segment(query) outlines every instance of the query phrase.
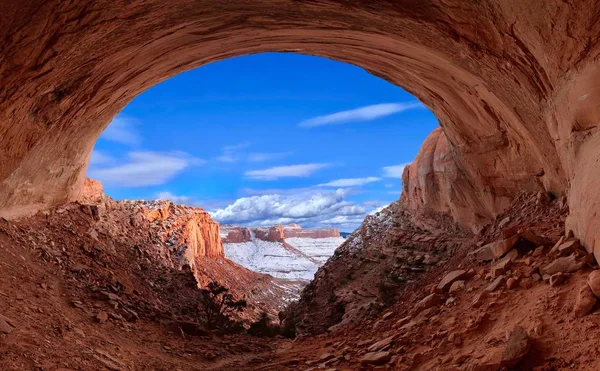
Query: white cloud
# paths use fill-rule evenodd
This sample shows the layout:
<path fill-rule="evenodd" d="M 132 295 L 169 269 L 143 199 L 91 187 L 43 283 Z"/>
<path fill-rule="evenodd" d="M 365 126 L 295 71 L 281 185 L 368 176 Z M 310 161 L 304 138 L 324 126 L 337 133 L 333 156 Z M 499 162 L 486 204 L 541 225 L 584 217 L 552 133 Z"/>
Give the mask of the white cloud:
<path fill-rule="evenodd" d="M 324 187 L 346 187 L 359 186 L 378 181 L 380 180 L 380 178 L 374 177 L 367 177 L 363 178 L 353 178 L 339 179 L 327 183 L 317 185 L 319 186 Z"/>
<path fill-rule="evenodd" d="M 373 120 L 412 109 L 425 107 L 419 102 L 411 102 L 409 103 L 389 103 L 370 105 L 350 110 L 342 111 L 331 114 L 316 117 L 300 122 L 298 126 L 309 128 L 327 125 L 337 125 L 352 122 L 361 122 Z"/>
<path fill-rule="evenodd" d="M 364 215 L 356 216 L 339 215 L 332 218 L 324 220 L 321 221 L 322 224 L 331 225 L 344 225 L 342 226 L 349 225 L 360 224 L 362 223 L 364 219 Z"/>
<path fill-rule="evenodd" d="M 252 152 L 248 153 L 246 150 L 250 145 L 249 141 L 235 145 L 230 145 L 222 147 L 222 154 L 215 159 L 220 162 L 232 163 L 241 161 L 256 162 L 264 162 L 284 158 L 292 154 L 292 152 L 276 152 L 272 153 L 264 152 Z"/>
<path fill-rule="evenodd" d="M 244 176 L 247 178 L 257 180 L 274 180 L 285 177 L 306 177 L 323 168 L 330 166 L 330 164 L 324 163 L 313 163 L 311 164 L 303 164 L 297 165 L 281 166 L 260 170 L 253 170 L 245 172 Z"/>
<path fill-rule="evenodd" d="M 127 156 L 127 161 L 119 165 L 111 167 L 99 167 L 93 166 L 89 171 L 89 176 L 100 181 L 109 186 L 132 187 L 137 187 L 159 185 L 166 183 L 179 173 L 191 165 L 198 164 L 203 164 L 202 160 L 194 158 L 182 152 L 129 152 Z"/>
<path fill-rule="evenodd" d="M 249 141 L 235 145 L 230 145 L 222 147 L 222 154 L 216 158 L 217 161 L 224 162 L 232 163 L 233 162 L 237 162 L 241 157 L 239 152 L 248 147 L 250 145 Z"/>
<path fill-rule="evenodd" d="M 247 158 L 248 162 L 263 162 L 268 161 L 285 158 L 286 157 L 292 154 L 292 152 L 281 152 L 277 153 L 248 153 Z"/>
<path fill-rule="evenodd" d="M 270 223 L 274 219 L 287 218 L 293 220 L 304 220 L 329 214 L 344 215 L 357 215 L 366 213 L 365 208 L 344 200 L 345 191 L 341 189 L 333 192 L 320 192 L 289 196 L 274 194 L 241 198 L 225 208 L 214 211 L 211 215 L 218 221 L 224 223 L 244 223 L 261 221 Z"/>
<path fill-rule="evenodd" d="M 368 214 L 383 203 L 379 201 L 370 201 L 360 204 L 345 199 L 351 193 L 346 189 L 339 189 L 335 191 L 298 191 L 292 194 L 269 194 L 240 198 L 229 205 L 212 211 L 211 216 L 219 222 L 225 224 L 246 225 L 250 226 L 261 225 L 287 224 L 294 223 L 299 224 L 306 228 L 338 228 L 344 231 L 351 231 L 357 228 Z"/>
<path fill-rule="evenodd" d="M 408 163 L 404 163 L 406 164 L 402 164 L 384 167 L 383 170 L 383 176 L 389 178 L 397 178 L 401 179 L 403 171 L 406 166 L 411 165 Z"/>
<path fill-rule="evenodd" d="M 91 166 L 103 164 L 107 164 L 115 161 L 116 160 L 112 157 L 100 151 L 94 150 L 92 153 L 90 160 L 90 164 Z"/>
<path fill-rule="evenodd" d="M 156 200 L 168 200 L 173 202 L 177 204 L 191 204 L 192 202 L 192 198 L 188 196 L 176 195 L 168 191 L 162 191 L 164 192 L 159 192 L 155 197 Z"/>
<path fill-rule="evenodd" d="M 141 137 L 137 131 L 138 121 L 134 119 L 122 116 L 116 116 L 102 134 L 99 138 L 131 146 L 135 146 L 141 143 Z"/>

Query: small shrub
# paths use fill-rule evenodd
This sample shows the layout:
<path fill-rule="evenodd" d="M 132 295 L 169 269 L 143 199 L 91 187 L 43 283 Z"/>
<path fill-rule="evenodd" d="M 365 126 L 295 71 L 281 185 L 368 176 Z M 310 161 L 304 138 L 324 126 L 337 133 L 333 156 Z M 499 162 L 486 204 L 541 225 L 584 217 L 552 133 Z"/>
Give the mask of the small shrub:
<path fill-rule="evenodd" d="M 243 328 L 240 323 L 232 320 L 231 315 L 236 312 L 242 312 L 247 306 L 246 300 L 235 300 L 233 295 L 229 293 L 229 289 L 215 281 L 211 281 L 205 288 L 201 289 L 201 300 L 199 304 L 200 310 L 204 313 L 205 324 L 207 328 L 239 332 Z"/>
<path fill-rule="evenodd" d="M 267 313 L 263 312 L 260 317 L 259 320 L 251 324 L 250 328 L 248 329 L 247 333 L 253 336 L 266 337 L 274 337 L 279 334 L 281 330 L 279 326 L 271 321 Z"/>

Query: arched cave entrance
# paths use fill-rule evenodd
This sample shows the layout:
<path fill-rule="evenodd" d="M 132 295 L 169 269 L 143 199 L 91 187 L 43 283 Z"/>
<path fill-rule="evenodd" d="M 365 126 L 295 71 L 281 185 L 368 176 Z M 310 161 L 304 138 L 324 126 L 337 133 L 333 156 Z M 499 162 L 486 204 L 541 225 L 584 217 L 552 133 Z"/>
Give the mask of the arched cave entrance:
<path fill-rule="evenodd" d="M 411 189 L 420 192 L 420 200 L 412 199 L 415 207 L 423 203 L 435 209 L 451 212 L 460 221 L 473 227 L 495 215 L 517 191 L 539 189 L 569 196 L 571 215 L 568 225 L 589 249 L 593 249 L 598 222 L 595 217 L 600 201 L 593 184 L 600 170 L 596 128 L 598 91 L 593 87 L 597 77 L 598 32 L 600 27 L 596 2 L 591 0 L 559 3 L 487 0 L 475 3 L 409 0 L 366 2 L 342 0 L 303 1 L 289 0 L 242 2 L 131 0 L 66 2 L 34 0 L 0 0 L 0 28 L 2 32 L 0 74 L 3 83 L 0 92 L 0 217 L 15 217 L 78 198 L 93 143 L 114 116 L 136 95 L 153 85 L 180 72 L 227 57 L 267 51 L 289 51 L 322 56 L 358 65 L 414 94 L 435 113 L 444 132 L 433 143 L 432 160 L 409 169 L 405 192 L 410 199 Z M 449 157 L 440 169 L 433 162 L 437 148 L 445 147 Z M 425 178 L 436 187 L 423 190 Z"/>

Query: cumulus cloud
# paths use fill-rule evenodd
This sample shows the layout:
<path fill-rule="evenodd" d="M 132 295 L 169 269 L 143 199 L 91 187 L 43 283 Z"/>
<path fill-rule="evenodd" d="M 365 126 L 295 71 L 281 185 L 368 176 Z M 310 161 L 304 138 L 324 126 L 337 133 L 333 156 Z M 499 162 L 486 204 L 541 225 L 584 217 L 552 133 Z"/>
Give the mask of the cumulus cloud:
<path fill-rule="evenodd" d="M 338 125 L 353 122 L 360 122 L 371 121 L 383 117 L 413 109 L 424 107 L 420 102 L 409 102 L 407 103 L 385 103 L 366 106 L 350 110 L 342 111 L 305 120 L 297 124 L 301 127 L 310 128 L 328 125 Z"/>
<path fill-rule="evenodd" d="M 130 146 L 135 146 L 139 145 L 141 141 L 141 137 L 137 129 L 138 121 L 132 118 L 121 116 L 116 116 L 102 134 L 100 139 L 111 141 Z"/>
<path fill-rule="evenodd" d="M 379 181 L 381 179 L 377 177 L 367 177 L 363 178 L 350 178 L 334 180 L 327 183 L 320 184 L 317 186 L 324 187 L 348 187 L 359 186 Z"/>
<path fill-rule="evenodd" d="M 182 152 L 143 152 L 128 152 L 126 161 L 116 166 L 106 167 L 99 167 L 93 166 L 89 171 L 89 176 L 101 181 L 106 185 L 110 186 L 131 187 L 137 187 L 159 185 L 166 183 L 182 171 L 192 165 L 203 164 L 202 160 L 194 158 Z"/>
<path fill-rule="evenodd" d="M 387 178 L 402 178 L 402 174 L 405 167 L 409 165 L 409 163 L 405 163 L 403 164 L 388 166 L 383 168 L 383 176 Z"/>
<path fill-rule="evenodd" d="M 366 210 L 363 206 L 357 205 L 344 199 L 345 191 L 340 189 L 333 192 L 324 192 L 308 193 L 297 195 L 286 195 L 274 194 L 241 198 L 225 208 L 214 211 L 211 215 L 218 221 L 224 223 L 234 223 L 271 224 L 273 220 L 286 220 L 300 222 L 313 218 L 322 218 L 335 215 L 358 215 L 365 214 Z"/>
<path fill-rule="evenodd" d="M 330 166 L 330 164 L 324 163 L 313 163 L 311 164 L 304 164 L 284 166 L 279 166 L 261 170 L 254 170 L 246 171 L 244 175 L 246 178 L 256 180 L 274 180 L 286 177 L 306 177 L 311 175 L 315 172 L 326 167 Z"/>

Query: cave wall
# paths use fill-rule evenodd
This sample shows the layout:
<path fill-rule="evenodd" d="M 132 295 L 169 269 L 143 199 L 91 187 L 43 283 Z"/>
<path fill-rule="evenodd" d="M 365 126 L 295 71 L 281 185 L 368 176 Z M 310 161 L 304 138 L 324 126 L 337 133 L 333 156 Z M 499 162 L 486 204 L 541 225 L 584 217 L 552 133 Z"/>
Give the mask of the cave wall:
<path fill-rule="evenodd" d="M 545 190 L 559 195 L 568 194 L 571 213 L 568 224 L 589 248 L 593 248 L 598 228 L 595 216 L 600 204 L 593 185 L 600 172 L 597 129 L 598 103 L 598 44 L 600 9 L 594 0 L 540 1 L 504 0 L 462 1 L 458 0 L 316 1 L 272 0 L 214 2 L 205 0 L 84 0 L 67 2 L 56 0 L 0 0 L 0 130 L 0 217 L 20 217 L 79 197 L 93 144 L 112 119 L 136 95 L 177 73 L 228 57 L 268 51 L 284 51 L 315 55 L 355 64 L 411 92 L 434 112 L 442 128 L 429 139 L 417 161 L 408 170 L 404 199 L 412 206 L 448 210 L 465 224 L 477 225 L 497 214 L 518 190 Z M 428 177 L 435 180 L 429 190 L 422 187 Z M 446 180 L 443 169 L 449 169 Z"/>

